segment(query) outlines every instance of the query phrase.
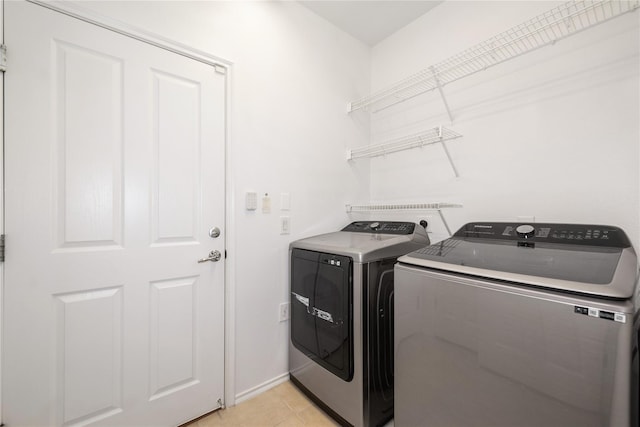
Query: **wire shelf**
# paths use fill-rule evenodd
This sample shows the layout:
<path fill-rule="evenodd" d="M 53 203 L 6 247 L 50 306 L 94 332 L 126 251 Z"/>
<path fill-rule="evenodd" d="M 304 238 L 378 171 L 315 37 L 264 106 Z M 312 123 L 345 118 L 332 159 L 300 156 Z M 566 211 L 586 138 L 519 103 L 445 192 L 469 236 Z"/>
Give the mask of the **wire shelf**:
<path fill-rule="evenodd" d="M 440 126 L 429 130 L 409 135 L 383 143 L 355 149 L 347 151 L 347 159 L 352 160 L 360 158 L 382 156 L 391 153 L 423 146 L 454 139 L 461 137 L 462 135 L 452 130 Z"/>
<path fill-rule="evenodd" d="M 562 39 L 626 13 L 633 11 L 639 7 L 639 0 L 624 1 L 620 0 L 572 0 L 491 38 L 443 61 L 406 78 L 392 86 L 350 104 L 349 112 L 361 109 L 370 109 L 373 113 L 463 78 Z"/>
<path fill-rule="evenodd" d="M 438 210 L 446 208 L 461 208 L 462 204 L 446 203 L 435 202 L 437 203 L 420 203 L 398 204 L 375 204 L 355 205 L 347 204 L 346 209 L 347 213 L 356 212 L 393 211 L 434 210 Z"/>

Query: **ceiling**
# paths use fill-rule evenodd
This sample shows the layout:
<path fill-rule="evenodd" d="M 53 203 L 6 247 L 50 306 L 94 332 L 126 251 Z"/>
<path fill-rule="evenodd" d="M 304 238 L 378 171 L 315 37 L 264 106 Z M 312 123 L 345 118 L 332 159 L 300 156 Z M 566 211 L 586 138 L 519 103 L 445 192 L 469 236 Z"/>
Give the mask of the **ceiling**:
<path fill-rule="evenodd" d="M 299 3 L 327 20 L 346 32 L 370 46 L 373 46 L 439 4 L 443 0 L 381 0 L 377 1 L 361 0 L 299 0 Z"/>

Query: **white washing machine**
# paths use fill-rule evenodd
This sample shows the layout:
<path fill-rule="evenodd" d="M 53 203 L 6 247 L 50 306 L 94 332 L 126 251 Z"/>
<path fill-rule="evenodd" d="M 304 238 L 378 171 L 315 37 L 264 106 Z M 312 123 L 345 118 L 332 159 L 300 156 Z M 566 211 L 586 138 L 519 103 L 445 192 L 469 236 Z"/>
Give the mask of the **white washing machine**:
<path fill-rule="evenodd" d="M 435 426 L 547 427 L 592 426 L 628 427 L 638 425 L 638 320 L 637 289 L 638 269 L 636 255 L 625 233 L 617 227 L 597 225 L 555 224 L 471 223 L 461 228 L 453 237 L 401 257 L 395 269 L 395 427 Z"/>
<path fill-rule="evenodd" d="M 381 426 L 393 417 L 394 394 L 393 385 L 393 319 L 394 267 L 397 257 L 429 244 L 429 240 L 423 226 L 409 222 L 358 221 L 349 225 L 340 231 L 299 240 L 290 244 L 291 260 L 291 333 L 289 359 L 291 381 L 343 426 Z"/>

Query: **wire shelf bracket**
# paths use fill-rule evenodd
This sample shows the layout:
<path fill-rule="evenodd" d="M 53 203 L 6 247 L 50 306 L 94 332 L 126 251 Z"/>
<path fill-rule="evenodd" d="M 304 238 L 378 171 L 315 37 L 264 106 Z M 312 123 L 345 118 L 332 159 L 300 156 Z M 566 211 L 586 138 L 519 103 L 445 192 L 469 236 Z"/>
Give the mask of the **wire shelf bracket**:
<path fill-rule="evenodd" d="M 421 203 L 399 204 L 374 204 L 356 205 L 346 204 L 346 213 L 359 212 L 381 212 L 385 211 L 389 212 L 394 211 L 436 211 L 450 236 L 452 235 L 450 228 L 442 212 L 442 209 L 449 208 L 460 208 L 464 206 L 461 204 L 435 202 L 437 203 Z"/>
<path fill-rule="evenodd" d="M 391 153 L 437 143 L 441 143 L 456 177 L 460 177 L 458 171 L 455 165 L 445 142 L 454 139 L 460 138 L 462 135 L 452 130 L 442 126 L 438 126 L 429 130 L 409 135 L 382 143 L 361 148 L 347 150 L 346 160 L 354 160 L 360 158 L 369 157 L 384 156 Z"/>
<path fill-rule="evenodd" d="M 348 113 L 361 109 L 373 112 L 379 111 L 427 92 L 438 89 L 443 99 L 451 120 L 452 116 L 441 89 L 448 84 L 498 64 L 556 42 L 577 33 L 637 9 L 640 5 L 640 0 L 571 0 L 508 30 L 404 79 L 389 87 L 374 93 L 357 101 L 348 104 Z"/>
<path fill-rule="evenodd" d="M 436 84 L 436 86 L 440 95 L 450 121 L 450 123 L 453 123 L 453 116 L 450 109 L 449 105 L 444 94 L 443 87 L 443 86 L 439 79 L 436 71 L 434 67 L 430 67 L 430 71 L 432 72 L 433 78 Z"/>

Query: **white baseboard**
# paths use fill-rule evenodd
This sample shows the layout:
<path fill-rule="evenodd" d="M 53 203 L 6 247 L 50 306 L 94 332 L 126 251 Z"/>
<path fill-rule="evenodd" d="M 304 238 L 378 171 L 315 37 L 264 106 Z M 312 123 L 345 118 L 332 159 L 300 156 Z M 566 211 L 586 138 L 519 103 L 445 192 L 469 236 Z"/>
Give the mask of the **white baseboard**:
<path fill-rule="evenodd" d="M 236 405 L 269 390 L 270 389 L 285 382 L 289 380 L 289 373 L 287 372 L 254 387 L 242 392 L 237 394 L 235 398 L 235 403 Z"/>

